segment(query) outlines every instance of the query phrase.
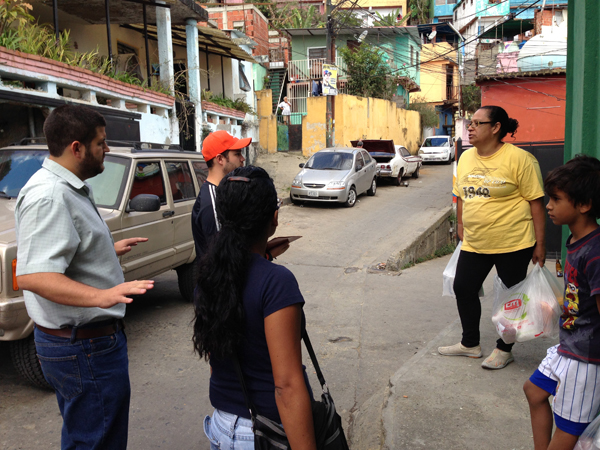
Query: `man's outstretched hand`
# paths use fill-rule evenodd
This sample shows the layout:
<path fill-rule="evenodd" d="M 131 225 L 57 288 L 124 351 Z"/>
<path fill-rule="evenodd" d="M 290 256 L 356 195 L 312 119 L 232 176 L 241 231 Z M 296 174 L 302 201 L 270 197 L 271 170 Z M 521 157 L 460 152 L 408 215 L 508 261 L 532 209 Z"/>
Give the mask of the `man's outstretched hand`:
<path fill-rule="evenodd" d="M 138 243 L 147 242 L 149 238 L 138 237 L 130 238 L 121 240 L 114 243 L 114 246 L 117 256 L 121 256 L 131 251 L 132 247 L 137 245 Z"/>

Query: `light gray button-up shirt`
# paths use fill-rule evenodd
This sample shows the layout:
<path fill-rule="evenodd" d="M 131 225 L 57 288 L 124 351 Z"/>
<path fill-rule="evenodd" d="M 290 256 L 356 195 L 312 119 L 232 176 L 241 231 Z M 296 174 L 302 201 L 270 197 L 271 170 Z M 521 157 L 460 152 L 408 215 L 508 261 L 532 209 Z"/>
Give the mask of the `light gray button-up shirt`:
<path fill-rule="evenodd" d="M 123 282 L 124 276 L 114 248 L 114 244 L 110 231 L 95 206 L 90 186 L 70 171 L 52 160 L 46 159 L 39 171 L 34 174 L 20 192 L 15 208 L 17 243 L 17 275 L 22 275 L 48 272 L 61 273 L 73 280 L 100 289 L 111 288 Z M 35 323 L 48 328 L 56 329 L 67 326 L 82 325 L 92 322 L 114 318 L 122 318 L 125 313 L 125 304 L 119 304 L 107 309 L 92 307 L 78 307 L 59 304 L 28 291 L 24 291 L 25 304 L 29 315 Z"/>

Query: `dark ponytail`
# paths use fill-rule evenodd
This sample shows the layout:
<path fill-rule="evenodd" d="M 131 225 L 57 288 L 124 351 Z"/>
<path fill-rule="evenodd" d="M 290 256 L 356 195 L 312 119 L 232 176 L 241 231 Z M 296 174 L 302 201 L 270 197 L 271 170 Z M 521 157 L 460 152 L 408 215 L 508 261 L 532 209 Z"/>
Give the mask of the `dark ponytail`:
<path fill-rule="evenodd" d="M 277 194 L 272 180 L 264 169 L 252 166 L 237 168 L 223 179 L 216 190 L 216 208 L 221 230 L 213 239 L 207 252 L 199 262 L 200 273 L 194 301 L 195 316 L 193 342 L 196 352 L 207 360 L 210 354 L 221 359 L 230 355 L 239 347 L 244 335 L 244 312 L 242 298 L 252 257 L 251 248 L 257 242 L 268 237 L 269 225 L 277 208 Z"/>
<path fill-rule="evenodd" d="M 483 106 L 479 109 L 484 109 L 488 111 L 489 120 L 492 122 L 492 127 L 496 123 L 500 123 L 501 127 L 499 135 L 499 140 L 502 141 L 509 132 L 513 138 L 519 126 L 518 120 L 509 117 L 507 113 L 502 107 L 496 106 L 488 105 L 490 106 Z"/>

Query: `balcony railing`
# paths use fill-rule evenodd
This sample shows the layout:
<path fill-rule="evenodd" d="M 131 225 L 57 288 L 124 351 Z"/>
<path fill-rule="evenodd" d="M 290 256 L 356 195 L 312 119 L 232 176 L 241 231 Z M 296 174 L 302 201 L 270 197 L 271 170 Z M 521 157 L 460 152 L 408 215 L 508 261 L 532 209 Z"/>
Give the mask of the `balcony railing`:
<path fill-rule="evenodd" d="M 321 79 L 323 75 L 323 64 L 326 64 L 326 58 L 315 58 L 317 59 L 295 60 L 288 63 L 288 72 L 290 80 L 296 80 L 300 81 L 305 80 Z M 347 75 L 345 71 L 345 63 L 341 57 L 337 57 L 335 60 L 335 64 L 338 68 L 338 78 L 346 78 Z"/>
<path fill-rule="evenodd" d="M 457 86 L 447 85 L 446 88 L 446 99 L 445 99 L 447 102 L 458 101 L 459 95 L 459 91 Z"/>

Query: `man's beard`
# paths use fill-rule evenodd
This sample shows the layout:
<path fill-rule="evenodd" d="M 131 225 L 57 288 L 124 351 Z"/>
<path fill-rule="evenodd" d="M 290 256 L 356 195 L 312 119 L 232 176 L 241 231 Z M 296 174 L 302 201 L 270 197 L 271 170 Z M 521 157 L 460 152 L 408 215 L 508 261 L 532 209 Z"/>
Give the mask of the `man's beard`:
<path fill-rule="evenodd" d="M 85 179 L 91 178 L 103 172 L 104 168 L 103 161 L 99 161 L 95 159 L 92 153 L 86 149 L 86 153 L 82 162 L 81 168 L 81 172 Z"/>

